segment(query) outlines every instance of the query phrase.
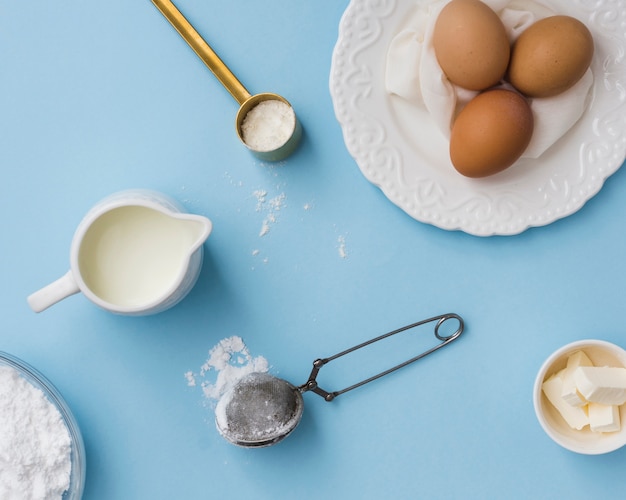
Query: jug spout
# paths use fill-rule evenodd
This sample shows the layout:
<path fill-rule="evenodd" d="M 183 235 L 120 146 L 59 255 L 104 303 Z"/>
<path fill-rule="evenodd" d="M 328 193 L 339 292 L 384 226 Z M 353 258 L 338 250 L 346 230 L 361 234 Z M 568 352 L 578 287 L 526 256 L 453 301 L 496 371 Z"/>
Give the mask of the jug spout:
<path fill-rule="evenodd" d="M 180 217 L 180 221 L 183 225 L 183 230 L 188 233 L 191 243 L 190 253 L 195 252 L 208 238 L 212 230 L 212 222 L 204 216 L 192 214 L 184 214 Z"/>

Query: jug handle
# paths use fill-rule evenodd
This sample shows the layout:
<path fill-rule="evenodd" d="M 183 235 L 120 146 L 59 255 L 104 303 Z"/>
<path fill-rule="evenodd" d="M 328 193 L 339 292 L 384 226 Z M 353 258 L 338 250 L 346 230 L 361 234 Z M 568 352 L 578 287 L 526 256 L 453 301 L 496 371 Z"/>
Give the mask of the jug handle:
<path fill-rule="evenodd" d="M 65 298 L 71 295 L 78 293 L 80 290 L 74 278 L 71 270 L 60 278 L 30 295 L 27 299 L 28 304 L 34 312 L 41 312 Z"/>

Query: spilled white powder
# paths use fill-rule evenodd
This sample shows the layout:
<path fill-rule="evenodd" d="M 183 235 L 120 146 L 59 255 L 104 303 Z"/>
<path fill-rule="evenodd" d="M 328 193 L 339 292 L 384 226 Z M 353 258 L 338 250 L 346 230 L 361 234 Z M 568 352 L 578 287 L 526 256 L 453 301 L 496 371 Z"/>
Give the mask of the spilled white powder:
<path fill-rule="evenodd" d="M 281 193 L 281 194 L 269 200 L 269 202 L 270 210 L 274 211 L 278 211 L 283 207 L 285 198 L 286 197 L 284 193 Z"/>
<path fill-rule="evenodd" d="M 228 181 L 231 186 L 240 187 L 244 185 L 243 181 L 241 180 L 236 181 L 228 171 L 225 171 L 223 175 L 224 178 Z"/>
<path fill-rule="evenodd" d="M 187 385 L 190 386 L 194 386 L 196 385 L 195 378 L 193 372 L 189 371 L 184 374 L 184 375 L 187 381 Z"/>
<path fill-rule="evenodd" d="M 261 102 L 252 108 L 246 115 L 241 125 L 243 140 L 250 148 L 260 152 L 274 151 L 284 145 L 289 139 L 293 133 L 296 123 L 295 114 L 290 105 L 278 100 L 273 99 Z"/>
<path fill-rule="evenodd" d="M 256 211 L 264 213 L 264 216 L 259 234 L 262 237 L 269 233 L 271 226 L 277 222 L 279 213 L 286 205 L 286 195 L 283 193 L 269 199 L 267 198 L 268 194 L 266 190 L 257 190 L 252 193 L 257 200 Z"/>
<path fill-rule="evenodd" d="M 259 256 L 261 255 L 261 250 L 257 249 L 256 249 L 252 251 L 252 256 L 256 258 L 256 259 L 260 259 L 263 264 L 266 265 L 269 263 L 269 257 L 265 256 L 263 257 Z M 255 266 L 252 266 L 251 269 L 255 271 Z"/>
<path fill-rule="evenodd" d="M 269 233 L 270 229 L 270 224 L 275 222 L 276 220 L 275 216 L 273 214 L 269 214 L 264 220 L 260 231 L 258 236 L 264 236 Z"/>
<path fill-rule="evenodd" d="M 257 212 L 261 212 L 265 203 L 268 194 L 266 190 L 259 189 L 254 191 L 253 194 L 257 201 L 256 210 Z"/>
<path fill-rule="evenodd" d="M 185 373 L 188 386 L 196 386 L 199 379 L 204 396 L 210 400 L 217 400 L 237 381 L 242 377 L 253 372 L 266 372 L 270 369 L 267 360 L 262 356 L 253 357 L 240 336 L 233 336 L 222 340 L 209 351 L 208 359 L 203 364 L 197 374 L 190 371 Z M 215 378 L 210 382 L 207 377 Z"/>
<path fill-rule="evenodd" d="M 58 409 L 46 398 L 42 391 L 28 382 L 13 367 L 4 366 L 0 368 L 0 500 L 48 500 L 61 499 L 64 492 L 69 488 L 71 468 L 71 439 L 67 428 Z"/>
<path fill-rule="evenodd" d="M 347 258 L 346 244 L 345 237 L 341 235 L 338 238 L 338 248 L 339 256 L 343 259 Z"/>

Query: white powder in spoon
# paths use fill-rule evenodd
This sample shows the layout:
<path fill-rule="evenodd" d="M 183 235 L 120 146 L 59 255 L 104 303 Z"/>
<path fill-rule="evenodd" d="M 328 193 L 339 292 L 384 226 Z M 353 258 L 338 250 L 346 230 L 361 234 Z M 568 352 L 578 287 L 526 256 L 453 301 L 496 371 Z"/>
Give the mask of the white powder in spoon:
<path fill-rule="evenodd" d="M 253 107 L 245 116 L 241 126 L 242 135 L 245 144 L 256 151 L 263 152 L 273 151 L 284 145 L 292 135 L 295 128 L 295 114 L 290 105 L 276 99 L 262 101 Z"/>
<path fill-rule="evenodd" d="M 0 500 L 48 500 L 61 499 L 64 492 L 69 488 L 71 468 L 71 439 L 67 428 L 58 409 L 46 398 L 42 391 L 28 382 L 12 367 L 0 366 Z"/>

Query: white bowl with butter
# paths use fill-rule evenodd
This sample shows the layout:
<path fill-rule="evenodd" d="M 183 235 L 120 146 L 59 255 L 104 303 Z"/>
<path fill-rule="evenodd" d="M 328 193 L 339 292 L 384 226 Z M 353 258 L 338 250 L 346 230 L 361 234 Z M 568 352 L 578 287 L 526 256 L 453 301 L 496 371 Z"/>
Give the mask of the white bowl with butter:
<path fill-rule="evenodd" d="M 578 364 L 581 358 L 576 354 L 582 351 L 594 367 L 626 368 L 626 350 L 612 343 L 601 340 L 581 340 L 563 346 L 550 355 L 542 365 L 535 380 L 533 391 L 533 401 L 536 415 L 543 429 L 556 443 L 569 450 L 578 453 L 592 455 L 608 453 L 626 445 L 626 403 L 617 405 L 615 426 L 618 430 L 604 432 L 590 429 L 595 425 L 600 428 L 611 428 L 606 422 L 581 422 L 581 415 L 583 420 L 587 417 L 596 418 L 597 412 L 589 411 L 592 404 L 577 406 L 567 406 L 572 403 L 571 390 L 569 395 L 566 387 L 568 383 L 565 370 L 568 366 L 568 362 Z M 620 392 L 620 370 L 616 370 L 615 380 L 606 384 L 614 384 L 615 388 L 611 387 L 604 392 L 616 394 Z M 559 401 L 556 394 L 563 389 L 564 399 Z M 556 389 L 553 384 L 559 376 L 566 381 L 559 380 Z M 552 402 L 546 397 L 551 391 Z M 561 406 L 560 410 L 555 406 L 554 402 Z M 606 411 L 602 418 L 608 418 Z"/>

